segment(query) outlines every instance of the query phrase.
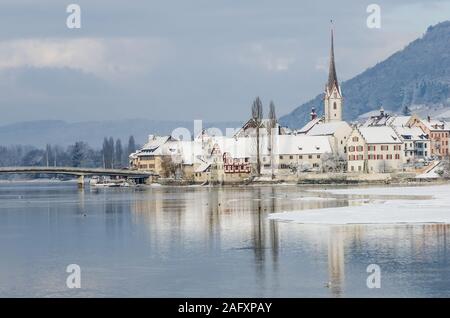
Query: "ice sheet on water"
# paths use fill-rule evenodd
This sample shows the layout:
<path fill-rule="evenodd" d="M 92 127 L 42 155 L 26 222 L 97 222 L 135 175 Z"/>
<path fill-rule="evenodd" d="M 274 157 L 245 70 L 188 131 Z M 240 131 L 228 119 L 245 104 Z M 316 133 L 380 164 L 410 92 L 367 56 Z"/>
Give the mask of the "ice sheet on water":
<path fill-rule="evenodd" d="M 367 204 L 352 206 L 288 212 L 276 213 L 269 215 L 270 219 L 300 223 L 311 224 L 375 224 L 428 223 L 450 223 L 450 185 L 441 185 L 437 186 L 399 187 L 362 188 L 354 189 L 341 189 L 323 190 L 334 194 L 377 195 L 386 195 L 385 201 L 375 200 Z M 411 200 L 400 200 L 388 198 L 393 195 L 408 195 L 413 196 Z M 430 199 L 426 199 L 412 200 L 414 196 L 425 196 L 430 196 Z"/>

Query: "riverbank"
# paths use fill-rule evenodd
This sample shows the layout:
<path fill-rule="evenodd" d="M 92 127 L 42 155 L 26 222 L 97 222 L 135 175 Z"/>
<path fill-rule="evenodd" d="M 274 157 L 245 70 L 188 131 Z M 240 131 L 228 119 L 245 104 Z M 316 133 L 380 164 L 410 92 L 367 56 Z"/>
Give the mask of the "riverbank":
<path fill-rule="evenodd" d="M 449 180 L 442 178 L 417 178 L 415 173 L 399 172 L 401 173 L 379 173 L 367 174 L 345 173 L 308 173 L 293 175 L 277 176 L 274 180 L 267 176 L 257 177 L 237 182 L 217 182 L 210 182 L 198 183 L 186 180 L 164 179 L 159 179 L 155 182 L 162 185 L 171 186 L 202 185 L 212 185 L 216 186 L 229 185 L 235 186 L 244 185 L 263 184 L 267 185 L 288 184 L 296 185 L 294 184 L 313 185 L 319 184 L 328 185 L 349 185 L 391 184 L 440 184 L 449 182 Z"/>
<path fill-rule="evenodd" d="M 138 187 L 155 186 L 172 186 L 177 187 L 200 186 L 240 186 L 263 185 L 326 185 L 330 186 L 337 185 L 379 185 L 388 184 L 392 185 L 396 184 L 400 185 L 425 184 L 447 184 L 450 180 L 443 178 L 416 178 L 416 174 L 407 173 L 361 174 L 339 173 L 313 174 L 309 174 L 304 174 L 279 177 L 273 180 L 269 177 L 264 176 L 259 178 L 255 177 L 241 182 L 209 182 L 199 183 L 188 180 L 174 179 L 167 178 L 167 179 L 160 178 L 149 184 L 139 184 Z M 75 179 L 62 180 L 54 178 L 50 179 L 48 178 L 26 179 L 19 178 L 17 179 L 0 180 L 0 184 L 19 183 L 57 183 L 61 182 L 68 183 L 76 183 Z"/>

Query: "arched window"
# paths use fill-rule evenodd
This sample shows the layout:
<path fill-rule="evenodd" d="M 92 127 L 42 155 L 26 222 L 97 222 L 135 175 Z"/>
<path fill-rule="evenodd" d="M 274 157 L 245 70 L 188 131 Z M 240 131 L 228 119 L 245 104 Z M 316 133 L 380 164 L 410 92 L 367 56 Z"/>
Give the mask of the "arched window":
<path fill-rule="evenodd" d="M 334 111 L 335 110 L 337 109 L 337 105 L 336 102 L 334 102 L 333 107 Z"/>

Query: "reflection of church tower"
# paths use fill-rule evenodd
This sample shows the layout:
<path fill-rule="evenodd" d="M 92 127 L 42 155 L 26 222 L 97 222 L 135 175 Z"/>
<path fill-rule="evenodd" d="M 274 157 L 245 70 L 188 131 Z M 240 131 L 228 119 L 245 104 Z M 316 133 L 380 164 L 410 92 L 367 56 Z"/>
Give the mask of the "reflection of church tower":
<path fill-rule="evenodd" d="M 328 266 L 329 280 L 331 291 L 334 297 L 338 297 L 342 296 L 344 286 L 345 274 L 345 263 L 344 246 L 345 234 L 341 228 L 331 228 L 329 233 L 328 256 Z"/>
<path fill-rule="evenodd" d="M 324 106 L 325 122 L 336 121 L 342 121 L 342 112 L 343 100 L 341 90 L 337 78 L 334 55 L 334 41 L 333 28 L 331 31 L 331 47 L 330 56 L 329 73 L 328 82 L 325 88 Z"/>

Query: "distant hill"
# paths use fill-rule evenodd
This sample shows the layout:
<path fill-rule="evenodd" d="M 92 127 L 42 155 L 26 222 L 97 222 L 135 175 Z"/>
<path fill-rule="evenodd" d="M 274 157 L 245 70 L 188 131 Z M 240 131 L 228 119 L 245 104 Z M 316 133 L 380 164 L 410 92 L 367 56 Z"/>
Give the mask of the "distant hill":
<path fill-rule="evenodd" d="M 193 121 L 162 121 L 143 119 L 123 119 L 125 120 L 103 121 L 97 121 L 70 123 L 64 121 L 52 120 L 22 122 L 0 126 L 0 145 L 10 145 L 14 144 L 29 145 L 41 147 L 48 143 L 54 145 L 66 146 L 77 141 L 83 141 L 87 142 L 94 147 L 100 147 L 105 136 L 111 136 L 115 138 L 121 138 L 123 142 L 127 142 L 130 135 L 134 136 L 137 144 L 143 144 L 147 139 L 149 134 L 170 134 L 176 127 L 185 127 L 193 134 Z M 203 122 L 203 128 L 214 127 L 221 129 L 225 133 L 225 128 L 237 128 L 241 126 L 242 122 Z"/>
<path fill-rule="evenodd" d="M 344 98 L 344 120 L 354 120 L 360 115 L 380 108 L 381 104 L 385 109 L 390 109 L 400 114 L 406 106 L 410 107 L 413 111 L 423 115 L 429 113 L 436 116 L 449 110 L 450 100 L 450 20 L 428 28 L 424 36 L 412 42 L 405 48 L 353 78 L 342 83 L 341 87 Z M 323 93 L 308 102 L 298 107 L 290 113 L 280 118 L 282 124 L 294 128 L 300 127 L 309 120 L 309 114 L 313 105 L 321 115 L 323 111 Z"/>

